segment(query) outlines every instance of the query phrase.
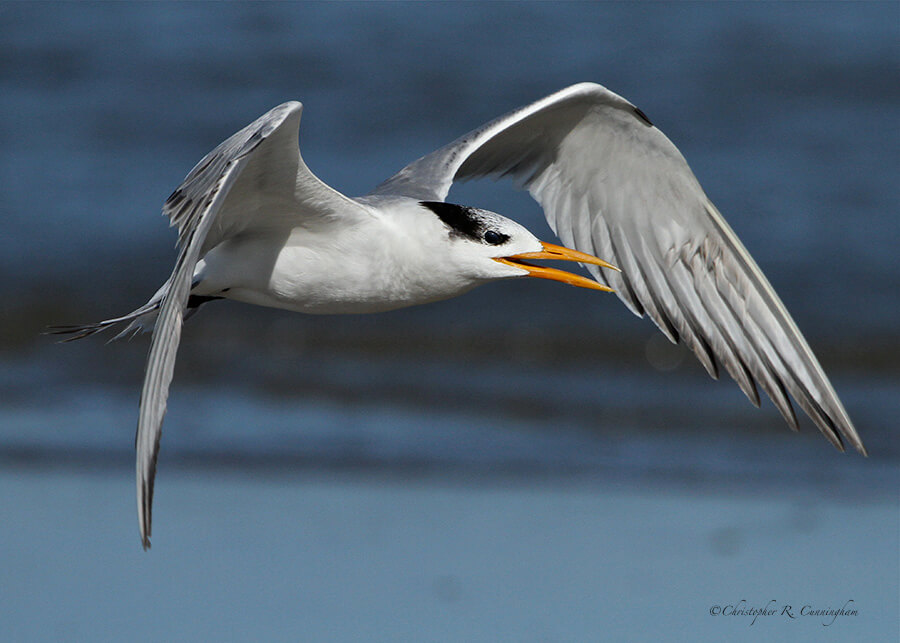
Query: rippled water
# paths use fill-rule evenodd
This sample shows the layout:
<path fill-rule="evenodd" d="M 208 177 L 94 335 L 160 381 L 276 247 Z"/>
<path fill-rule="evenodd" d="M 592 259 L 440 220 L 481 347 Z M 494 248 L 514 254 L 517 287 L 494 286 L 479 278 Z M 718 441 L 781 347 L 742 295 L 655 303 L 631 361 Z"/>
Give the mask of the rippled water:
<path fill-rule="evenodd" d="M 364 192 L 401 165 L 490 117 L 577 80 L 597 80 L 635 101 L 681 147 L 708 191 L 765 269 L 820 355 L 874 453 L 897 455 L 883 420 L 897 417 L 897 263 L 898 57 L 894 5 L 750 6 L 505 5 L 429 6 L 240 5 L 227 7 L 139 5 L 54 5 L 50 15 L 38 5 L 7 4 L 0 8 L 0 131 L 5 233 L 0 240 L 4 303 L 4 378 L 13 394 L 0 444 L 50 445 L 62 434 L 67 443 L 126 449 L 145 338 L 130 346 L 51 347 L 35 333 L 46 323 L 91 320 L 130 309 L 145 300 L 169 271 L 173 236 L 156 214 L 160 203 L 188 168 L 213 145 L 278 101 L 296 97 L 306 102 L 302 140 L 305 157 L 322 178 L 350 194 Z M 711 385 L 682 353 L 662 358 L 676 374 L 655 375 L 653 356 L 661 347 L 649 322 L 634 319 L 614 298 L 546 284 L 498 284 L 455 301 L 367 318 L 311 318 L 232 305 L 212 306 L 187 329 L 165 447 L 173 450 L 193 422 L 215 432 L 224 428 L 210 417 L 189 420 L 179 414 L 179 402 L 218 395 L 224 383 L 252 404 L 230 410 L 252 443 L 278 450 L 285 431 L 302 441 L 316 422 L 316 405 L 333 403 L 338 410 L 324 424 L 341 427 L 359 402 L 391 405 L 394 430 L 366 442 L 372 450 L 385 439 L 399 452 L 422 450 L 422 434 L 403 427 L 431 424 L 434 409 L 472 414 L 482 426 L 522 420 L 547 427 L 563 421 L 591 432 L 631 435 L 631 429 L 704 427 L 708 433 L 782 429 L 774 411 L 755 412 L 731 387 Z M 542 236 L 549 236 L 536 205 L 507 186 L 484 183 L 457 188 L 450 197 L 518 215 Z M 77 412 L 78 401 L 92 392 L 124 404 L 112 430 Z M 49 389 L 68 421 L 65 431 L 23 419 Z M 257 430 L 281 399 L 298 400 L 297 413 L 273 437 Z M 444 459 L 444 445 L 427 457 Z"/>

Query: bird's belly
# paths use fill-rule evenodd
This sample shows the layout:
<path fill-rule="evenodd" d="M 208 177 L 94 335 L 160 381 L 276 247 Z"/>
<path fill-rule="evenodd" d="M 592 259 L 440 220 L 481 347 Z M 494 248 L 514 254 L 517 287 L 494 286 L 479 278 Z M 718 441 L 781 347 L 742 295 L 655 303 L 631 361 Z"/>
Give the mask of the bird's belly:
<path fill-rule="evenodd" d="M 286 287 L 278 286 L 268 289 L 255 289 L 239 287 L 229 289 L 221 295 L 226 298 L 256 305 L 281 309 L 310 314 L 362 314 L 383 312 L 449 298 L 459 293 L 443 296 L 433 296 L 427 299 L 406 297 L 401 294 L 386 292 L 375 297 L 363 292 L 355 292 L 345 289 L 339 294 L 327 294 L 323 296 L 321 292 L 313 294 L 310 291 L 292 284 Z"/>
<path fill-rule="evenodd" d="M 356 314 L 380 312 L 447 299 L 469 291 L 476 284 L 425 280 L 393 262 L 390 257 L 373 254 L 351 256 L 331 248 L 288 245 L 279 246 L 269 241 L 254 240 L 233 244 L 226 243 L 212 250 L 198 266 L 193 293 L 215 295 L 252 304 L 312 314 Z"/>

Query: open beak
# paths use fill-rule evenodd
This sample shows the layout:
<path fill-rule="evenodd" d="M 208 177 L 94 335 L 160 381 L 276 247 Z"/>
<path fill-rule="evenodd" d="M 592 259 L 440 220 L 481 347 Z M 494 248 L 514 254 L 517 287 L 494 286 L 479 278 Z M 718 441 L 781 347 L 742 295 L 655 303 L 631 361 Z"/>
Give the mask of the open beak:
<path fill-rule="evenodd" d="M 552 280 L 561 282 L 576 286 L 610 292 L 614 292 L 614 290 L 591 279 L 578 275 L 553 268 L 535 265 L 521 260 L 528 259 L 536 259 L 574 261 L 586 264 L 596 265 L 618 271 L 616 267 L 592 255 L 558 245 L 542 242 L 543 250 L 538 252 L 525 253 L 508 257 L 494 258 L 495 261 L 516 267 L 528 271 L 528 276 Z"/>

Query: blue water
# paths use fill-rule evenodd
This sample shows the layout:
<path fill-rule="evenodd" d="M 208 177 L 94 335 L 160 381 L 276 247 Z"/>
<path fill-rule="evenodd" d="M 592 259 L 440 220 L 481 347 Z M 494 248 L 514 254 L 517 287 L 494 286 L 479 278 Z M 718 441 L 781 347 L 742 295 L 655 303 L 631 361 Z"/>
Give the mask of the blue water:
<path fill-rule="evenodd" d="M 306 161 L 323 180 L 349 194 L 363 194 L 408 162 L 495 116 L 577 81 L 597 81 L 633 101 L 679 146 L 706 190 L 763 268 L 819 356 L 870 451 L 870 458 L 839 454 L 805 421 L 800 436 L 792 434 L 769 403 L 753 408 L 731 382 L 712 383 L 691 357 L 660 344 L 652 324 L 634 317 L 614 297 L 548 284 L 494 283 L 453 301 L 368 317 L 315 318 L 221 302 L 208 307 L 186 327 L 162 443 L 162 477 L 308 472 L 327 481 L 346 472 L 400 477 L 415 488 L 419 478 L 502 486 L 561 480 L 586 495 L 608 486 L 684 493 L 669 510 L 690 513 L 693 499 L 740 490 L 752 498 L 790 490 L 842 501 L 850 518 L 860 497 L 881 505 L 880 521 L 895 514 L 900 448 L 895 432 L 900 415 L 900 219 L 900 4 L 751 4 L 509 3 L 463 4 L 106 4 L 2 3 L 0 12 L 0 276 L 0 468 L 20 473 L 28 492 L 1 478 L 4 511 L 21 518 L 42 498 L 42 479 L 72 481 L 91 470 L 126 500 L 130 495 L 133 434 L 147 338 L 107 345 L 95 339 L 59 347 L 37 333 L 47 324 L 91 321 L 122 313 L 144 302 L 169 274 L 176 237 L 159 215 L 160 205 L 196 161 L 220 141 L 277 103 L 294 98 L 305 102 L 301 144 Z M 454 188 L 450 198 L 512 215 L 544 238 L 552 238 L 536 204 L 504 183 L 474 183 Z M 857 531 L 835 546 L 860 550 L 867 564 L 889 555 L 890 538 L 867 543 Z M 157 496 L 158 518 L 178 529 L 183 505 L 175 485 Z M 37 521 L 28 533 L 37 551 L 57 546 L 59 524 L 41 541 Z M 131 505 L 113 518 L 132 530 Z M 890 631 L 861 620 L 856 634 Z M 92 552 L 86 525 L 75 540 Z M 640 592 L 637 578 L 619 578 L 630 591 Z M 785 580 L 759 581 L 761 594 Z M 639 517 L 632 511 L 627 525 L 639 531 Z M 277 480 L 273 495 L 294 488 Z M 385 549 L 384 565 L 402 564 Z M 84 624 L 77 638 L 97 639 Z M 879 586 L 891 595 L 893 576 Z"/>

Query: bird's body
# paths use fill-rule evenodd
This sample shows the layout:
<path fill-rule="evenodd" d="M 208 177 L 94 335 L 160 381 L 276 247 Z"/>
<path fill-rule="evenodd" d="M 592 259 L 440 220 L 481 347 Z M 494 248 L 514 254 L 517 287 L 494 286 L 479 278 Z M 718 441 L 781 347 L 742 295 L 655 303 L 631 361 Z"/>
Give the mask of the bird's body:
<path fill-rule="evenodd" d="M 179 255 L 172 276 L 146 304 L 128 315 L 91 325 L 58 329 L 78 338 L 117 324 L 127 324 L 126 330 L 154 329 L 143 387 L 136 442 L 139 521 L 145 548 L 149 546 L 151 502 L 160 431 L 183 320 L 203 303 L 219 298 L 313 314 L 372 313 L 451 298 L 490 281 L 530 276 L 616 293 L 638 315 L 647 314 L 672 341 L 684 341 L 714 378 L 722 363 L 753 403 L 759 405 L 759 384 L 794 429 L 798 424 L 787 396 L 792 396 L 833 444 L 842 450 L 841 435 L 864 454 L 862 442 L 811 350 L 765 277 L 703 191 L 676 147 L 632 104 L 599 85 L 582 82 L 497 119 L 408 165 L 364 197 L 350 198 L 325 185 L 308 170 L 297 148 L 301 103 L 279 105 L 225 141 L 199 162 L 163 206 L 179 235 Z M 541 242 L 524 227 L 494 212 L 444 202 L 452 182 L 487 176 L 509 176 L 527 189 L 543 208 L 551 227 L 568 248 Z M 532 258 L 576 261 L 587 267 L 594 279 L 531 263 Z"/>
<path fill-rule="evenodd" d="M 376 198 L 359 208 L 367 213 L 349 225 L 315 227 L 304 225 L 287 230 L 230 239 L 213 248 L 197 265 L 193 278 L 192 295 L 220 296 L 253 304 L 315 314 L 372 313 L 441 300 L 459 295 L 490 279 L 463 270 L 465 263 L 453 255 L 454 246 L 446 242 L 447 227 L 415 200 L 404 198 Z M 510 268 L 510 276 L 517 276 L 520 271 Z M 353 255 L 353 262 L 341 259 Z M 517 225 L 506 220 L 505 226 Z M 536 244 L 531 250 L 541 250 Z"/>

